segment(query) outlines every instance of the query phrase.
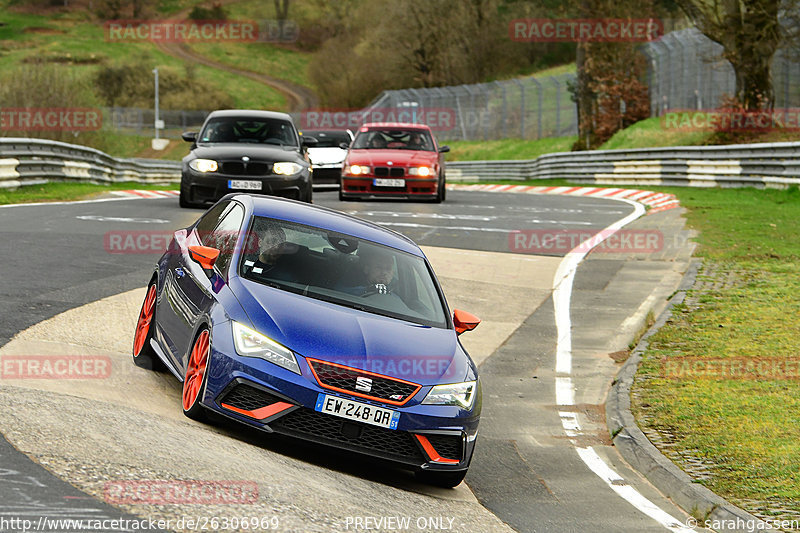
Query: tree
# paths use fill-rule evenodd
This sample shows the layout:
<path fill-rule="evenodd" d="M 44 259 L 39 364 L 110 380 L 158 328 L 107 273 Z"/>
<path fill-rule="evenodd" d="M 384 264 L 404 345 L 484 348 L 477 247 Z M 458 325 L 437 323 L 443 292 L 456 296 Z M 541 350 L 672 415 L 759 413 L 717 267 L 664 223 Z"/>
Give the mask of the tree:
<path fill-rule="evenodd" d="M 580 42 L 576 52 L 577 74 L 575 85 L 572 89 L 578 112 L 578 137 L 574 149 L 595 149 L 611 137 L 615 132 L 650 116 L 649 90 L 642 80 L 645 70 L 645 59 L 637 49 L 638 43 L 630 42 Z M 582 0 L 579 9 L 585 18 L 612 18 L 627 19 L 629 13 L 638 13 L 637 19 L 652 17 L 654 12 L 653 4 L 647 0 Z"/>
<path fill-rule="evenodd" d="M 744 0 L 719 2 L 718 0 L 675 0 L 697 27 L 708 37 L 721 45 L 724 50 L 723 55 L 732 64 L 736 78 L 736 91 L 735 98 L 742 107 L 747 110 L 771 109 L 774 105 L 774 95 L 772 86 L 770 65 L 774 54 L 781 44 L 782 40 L 779 15 L 793 11 L 794 0 Z"/>

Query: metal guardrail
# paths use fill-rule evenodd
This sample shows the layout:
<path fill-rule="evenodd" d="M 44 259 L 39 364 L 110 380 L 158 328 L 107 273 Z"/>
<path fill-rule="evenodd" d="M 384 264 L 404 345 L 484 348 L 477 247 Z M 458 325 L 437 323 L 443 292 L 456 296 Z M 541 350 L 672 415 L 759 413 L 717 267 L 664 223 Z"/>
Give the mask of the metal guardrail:
<path fill-rule="evenodd" d="M 737 187 L 746 186 L 783 188 L 792 185 L 800 185 L 800 143 L 765 143 L 759 144 L 691 147 L 678 147 L 557 153 L 547 154 L 531 160 L 503 161 L 456 161 L 447 163 L 447 181 L 526 180 L 561 178 L 580 183 L 632 185 L 652 185 L 710 187 Z"/>
<path fill-rule="evenodd" d="M 800 185 L 800 142 L 696 147 L 671 147 L 642 149 L 552 153 L 529 160 L 455 161 L 447 162 L 447 181 L 528 180 L 560 178 L 582 183 L 613 185 L 657 185 L 703 187 L 737 187 L 746 186 L 783 188 L 792 185 Z M 21 138 L 0 138 L 0 188 L 43 183 L 48 181 L 137 182 L 179 182 L 181 163 L 174 161 L 131 159 L 118 159 L 91 148 L 55 141 Z"/>
<path fill-rule="evenodd" d="M 45 183 L 49 181 L 85 181 L 111 183 L 124 181 L 147 182 L 174 182 L 180 179 L 180 163 L 171 161 L 132 159 L 117 159 L 96 149 L 60 142 L 40 139 L 20 138 L 0 138 L 0 188 L 6 188 Z"/>

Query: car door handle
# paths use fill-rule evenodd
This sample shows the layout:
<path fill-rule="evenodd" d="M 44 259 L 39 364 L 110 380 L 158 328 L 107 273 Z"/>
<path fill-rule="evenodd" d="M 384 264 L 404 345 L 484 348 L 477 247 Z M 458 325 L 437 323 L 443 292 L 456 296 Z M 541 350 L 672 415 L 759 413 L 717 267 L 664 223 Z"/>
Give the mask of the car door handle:
<path fill-rule="evenodd" d="M 175 268 L 175 273 L 176 277 L 181 278 L 185 276 L 185 270 L 184 272 L 183 268 L 177 267 L 179 268 Z"/>

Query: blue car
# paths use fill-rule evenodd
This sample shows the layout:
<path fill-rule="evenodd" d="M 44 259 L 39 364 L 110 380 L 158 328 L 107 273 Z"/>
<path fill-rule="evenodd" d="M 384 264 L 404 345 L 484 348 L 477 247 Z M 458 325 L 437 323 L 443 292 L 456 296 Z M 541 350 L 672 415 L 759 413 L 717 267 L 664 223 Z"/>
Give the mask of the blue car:
<path fill-rule="evenodd" d="M 259 429 L 367 455 L 412 470 L 425 483 L 453 487 L 463 481 L 473 455 L 481 408 L 481 389 L 476 366 L 457 338 L 461 333 L 475 328 L 481 320 L 459 309 L 450 314 L 444 295 L 428 261 L 417 245 L 401 234 L 331 209 L 273 197 L 230 194 L 211 207 L 190 227 L 177 231 L 152 274 L 136 328 L 132 354 L 136 365 L 153 370 L 164 366 L 183 383 L 182 404 L 186 416 L 202 421 L 210 411 Z"/>

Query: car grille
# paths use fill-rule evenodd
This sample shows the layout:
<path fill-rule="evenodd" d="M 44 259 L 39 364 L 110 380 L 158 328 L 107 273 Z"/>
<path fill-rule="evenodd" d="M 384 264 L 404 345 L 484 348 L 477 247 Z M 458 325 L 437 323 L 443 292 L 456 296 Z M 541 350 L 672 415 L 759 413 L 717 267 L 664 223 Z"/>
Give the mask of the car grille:
<path fill-rule="evenodd" d="M 404 177 L 405 173 L 403 168 L 395 167 L 375 167 L 374 173 L 376 177 L 383 177 L 387 176 L 396 177 Z"/>
<path fill-rule="evenodd" d="M 438 454 L 443 458 L 448 459 L 461 460 L 463 454 L 462 450 L 463 444 L 463 438 L 459 435 L 425 435 Z"/>
<path fill-rule="evenodd" d="M 272 169 L 272 163 L 254 162 L 245 163 L 240 161 L 221 162 L 221 170 L 222 174 L 233 175 L 262 176 L 271 174 Z"/>
<path fill-rule="evenodd" d="M 358 396 L 396 405 L 402 405 L 420 389 L 421 385 L 391 378 L 353 368 L 346 367 L 308 358 L 309 364 L 318 382 L 322 387 L 352 394 Z M 357 378 L 366 378 L 372 381 L 369 391 L 357 389 Z"/>
<path fill-rule="evenodd" d="M 225 404 L 247 411 L 253 411 L 273 404 L 283 400 L 273 395 L 251 386 L 243 384 L 237 384 L 228 392 L 224 396 L 218 403 Z"/>
<path fill-rule="evenodd" d="M 306 408 L 301 408 L 284 415 L 268 425 L 278 433 L 338 446 L 355 451 L 368 453 L 372 455 L 400 461 L 411 464 L 421 464 L 427 461 L 409 432 L 397 431 L 346 420 L 330 415 L 316 412 Z"/>

